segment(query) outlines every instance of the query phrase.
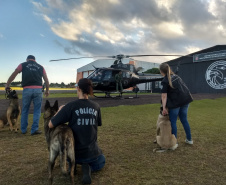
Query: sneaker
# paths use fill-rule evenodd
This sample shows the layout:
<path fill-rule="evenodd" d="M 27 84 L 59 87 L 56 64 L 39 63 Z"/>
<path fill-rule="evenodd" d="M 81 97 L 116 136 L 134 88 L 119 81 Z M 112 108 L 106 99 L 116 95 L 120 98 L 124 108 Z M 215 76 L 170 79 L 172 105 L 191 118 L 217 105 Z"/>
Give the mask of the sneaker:
<path fill-rule="evenodd" d="M 189 140 L 187 139 L 186 138 L 185 143 L 192 145 L 193 145 L 193 140 Z"/>
<path fill-rule="evenodd" d="M 171 150 L 175 150 L 178 146 L 178 144 L 175 144 L 174 146 L 169 149 Z"/>
<path fill-rule="evenodd" d="M 83 184 L 91 184 L 91 169 L 89 165 L 87 164 L 83 164 L 82 167 L 83 176 L 82 181 Z"/>
<path fill-rule="evenodd" d="M 33 133 L 31 133 L 31 135 L 35 135 L 43 133 L 42 132 L 38 130 Z"/>

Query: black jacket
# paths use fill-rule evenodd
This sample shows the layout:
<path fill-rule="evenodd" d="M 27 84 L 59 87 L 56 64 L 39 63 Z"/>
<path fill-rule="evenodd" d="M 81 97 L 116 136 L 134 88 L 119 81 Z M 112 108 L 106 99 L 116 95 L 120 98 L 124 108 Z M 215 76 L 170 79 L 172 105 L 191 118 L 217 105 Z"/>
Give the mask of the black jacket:
<path fill-rule="evenodd" d="M 185 84 L 180 77 L 174 74 L 175 75 L 171 75 L 171 79 L 173 87 L 172 89 L 169 84 L 168 77 L 166 76 L 163 78 L 162 83 L 162 88 L 161 92 L 163 93 L 167 93 L 167 102 L 166 106 L 169 108 L 175 108 L 183 106 L 193 101 L 193 99 L 190 92 L 188 88 Z"/>

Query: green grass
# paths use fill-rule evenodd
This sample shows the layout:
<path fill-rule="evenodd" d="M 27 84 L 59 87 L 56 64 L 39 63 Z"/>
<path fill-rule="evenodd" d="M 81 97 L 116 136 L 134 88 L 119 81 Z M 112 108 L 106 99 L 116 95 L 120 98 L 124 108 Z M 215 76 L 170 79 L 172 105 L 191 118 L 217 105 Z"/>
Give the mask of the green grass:
<path fill-rule="evenodd" d="M 150 185 L 154 184 L 165 185 L 181 185 L 185 184 L 194 185 L 221 185 L 225 184 L 226 174 L 225 156 L 226 150 L 225 140 L 226 122 L 226 97 L 213 100 L 198 100 L 190 104 L 188 117 L 194 142 L 193 146 L 184 144 L 185 134 L 182 125 L 178 122 L 178 138 L 179 146 L 177 150 L 164 153 L 153 153 L 152 151 L 156 146 L 153 142 L 156 132 L 156 123 L 159 111 L 159 104 L 132 106 L 121 106 L 109 108 L 101 108 L 102 112 L 103 126 L 99 128 L 98 142 L 106 158 L 106 165 L 102 171 L 92 174 L 93 181 L 92 185 Z M 44 135 L 32 136 L 28 133 L 26 135 L 11 133 L 6 128 L 0 131 L 0 160 L 0 185 L 6 185 L 10 184 L 17 185 L 26 184 L 43 185 L 47 184 L 48 174 L 47 169 L 48 153 Z M 54 185 L 70 184 L 69 177 L 63 176 L 60 172 L 60 167 L 56 165 L 54 171 Z M 81 167 L 77 166 L 78 174 L 75 176 L 76 184 L 81 184 Z M 43 131 L 43 118 L 40 119 L 40 127 Z M 30 115 L 29 122 L 32 123 L 32 115 Z"/>

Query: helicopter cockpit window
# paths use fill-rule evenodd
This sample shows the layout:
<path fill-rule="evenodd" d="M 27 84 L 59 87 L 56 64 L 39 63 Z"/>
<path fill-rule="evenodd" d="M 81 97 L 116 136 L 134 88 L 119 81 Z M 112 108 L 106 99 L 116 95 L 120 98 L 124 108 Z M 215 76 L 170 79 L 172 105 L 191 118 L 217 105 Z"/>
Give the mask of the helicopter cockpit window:
<path fill-rule="evenodd" d="M 105 71 L 104 70 L 103 79 L 104 80 L 109 80 L 112 76 L 112 71 L 107 71 L 109 70 Z"/>
<path fill-rule="evenodd" d="M 126 72 L 123 72 L 122 75 L 123 78 L 127 77 L 126 76 Z"/>
<path fill-rule="evenodd" d="M 122 75 L 123 78 L 130 78 L 130 72 L 123 72 Z"/>
<path fill-rule="evenodd" d="M 130 72 L 126 72 L 126 78 L 130 78 L 131 75 Z"/>
<path fill-rule="evenodd" d="M 102 70 L 97 70 L 93 72 L 90 76 L 90 78 L 94 79 L 99 80 L 102 78 L 103 72 Z"/>

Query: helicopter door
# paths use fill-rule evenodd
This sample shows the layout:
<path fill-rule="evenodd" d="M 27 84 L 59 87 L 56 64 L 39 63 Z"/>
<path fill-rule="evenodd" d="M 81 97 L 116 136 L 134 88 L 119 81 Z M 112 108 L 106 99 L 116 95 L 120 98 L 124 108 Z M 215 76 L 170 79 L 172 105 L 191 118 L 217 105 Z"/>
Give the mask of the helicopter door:
<path fill-rule="evenodd" d="M 124 86 L 128 86 L 131 76 L 130 72 L 127 71 L 126 73 L 125 70 L 122 74 L 123 80 L 123 84 Z"/>
<path fill-rule="evenodd" d="M 104 85 L 109 85 L 111 77 L 112 77 L 112 71 L 108 70 L 106 71 L 104 71 L 103 76 L 103 81 Z"/>

